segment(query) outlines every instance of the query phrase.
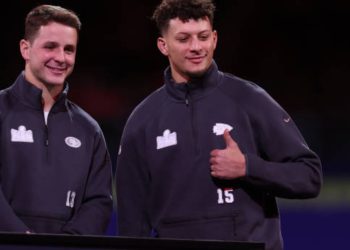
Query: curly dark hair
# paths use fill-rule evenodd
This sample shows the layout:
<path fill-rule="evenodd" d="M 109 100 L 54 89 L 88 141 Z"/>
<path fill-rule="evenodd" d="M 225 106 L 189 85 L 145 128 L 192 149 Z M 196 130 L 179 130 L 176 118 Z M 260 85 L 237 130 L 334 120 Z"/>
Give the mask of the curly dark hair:
<path fill-rule="evenodd" d="M 152 18 L 155 21 L 160 33 L 164 33 L 168 28 L 170 19 L 178 18 L 185 22 L 191 19 L 197 20 L 203 18 L 208 17 L 212 27 L 213 27 L 213 23 L 215 7 L 214 3 L 210 0 L 163 0 L 157 7 L 154 12 Z"/>

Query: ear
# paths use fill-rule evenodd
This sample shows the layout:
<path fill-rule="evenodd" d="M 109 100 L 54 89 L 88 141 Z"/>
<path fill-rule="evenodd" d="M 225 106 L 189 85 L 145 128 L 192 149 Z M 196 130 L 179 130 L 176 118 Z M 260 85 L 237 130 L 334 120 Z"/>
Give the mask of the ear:
<path fill-rule="evenodd" d="M 168 49 L 166 41 L 163 37 L 158 37 L 157 42 L 157 44 L 158 48 L 163 55 L 168 56 Z"/>
<path fill-rule="evenodd" d="M 24 60 L 28 60 L 29 58 L 30 42 L 24 39 L 23 38 L 20 42 L 20 51 L 22 56 Z"/>
<path fill-rule="evenodd" d="M 215 29 L 213 32 L 213 38 L 214 42 L 213 40 L 214 44 L 214 49 L 216 49 L 218 38 L 217 32 Z"/>

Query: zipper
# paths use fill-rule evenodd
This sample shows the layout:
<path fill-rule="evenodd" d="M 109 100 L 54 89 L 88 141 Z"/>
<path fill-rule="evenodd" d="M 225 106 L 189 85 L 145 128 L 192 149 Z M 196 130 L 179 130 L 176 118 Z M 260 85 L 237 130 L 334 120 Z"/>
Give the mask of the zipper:
<path fill-rule="evenodd" d="M 186 83 L 186 87 L 185 102 L 186 106 L 189 107 L 189 97 L 190 99 L 189 88 L 187 84 Z"/>
<path fill-rule="evenodd" d="M 46 123 L 45 126 L 45 133 L 44 137 L 45 135 L 44 142 L 44 143 L 47 148 L 49 144 L 48 133 L 48 127 Z"/>
<path fill-rule="evenodd" d="M 44 144 L 47 148 L 49 144 L 48 129 L 48 117 L 50 113 L 47 114 L 47 117 L 45 117 L 45 112 L 43 111 L 44 124 L 45 128 L 44 133 Z"/>
<path fill-rule="evenodd" d="M 191 129 L 194 142 L 195 146 L 195 152 L 196 154 L 199 153 L 199 148 L 197 138 L 197 134 L 195 128 L 195 119 L 193 103 L 192 102 L 190 92 L 190 88 L 187 83 L 185 86 L 186 86 L 185 102 L 186 106 L 190 109 L 190 115 Z"/>
<path fill-rule="evenodd" d="M 45 118 L 45 114 L 43 111 L 44 127 L 44 145 L 45 149 L 46 157 L 47 162 L 49 162 L 49 133 L 48 122 L 50 111 L 48 114 L 46 120 Z"/>

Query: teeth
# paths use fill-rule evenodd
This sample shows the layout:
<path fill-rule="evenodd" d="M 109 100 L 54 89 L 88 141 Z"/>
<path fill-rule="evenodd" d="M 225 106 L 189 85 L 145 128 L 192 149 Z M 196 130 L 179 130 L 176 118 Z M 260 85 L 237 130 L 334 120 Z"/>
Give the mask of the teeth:
<path fill-rule="evenodd" d="M 62 68 L 54 68 L 50 67 L 51 70 L 56 71 L 63 71 L 66 69 Z"/>
<path fill-rule="evenodd" d="M 59 68 L 61 67 L 52 66 L 48 65 L 47 67 L 54 70 L 65 70 L 65 67 Z"/>

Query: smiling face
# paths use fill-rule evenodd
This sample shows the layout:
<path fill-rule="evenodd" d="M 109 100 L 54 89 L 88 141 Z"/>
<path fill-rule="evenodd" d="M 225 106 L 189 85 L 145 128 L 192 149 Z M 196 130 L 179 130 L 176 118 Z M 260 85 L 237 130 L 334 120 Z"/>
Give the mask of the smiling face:
<path fill-rule="evenodd" d="M 77 31 L 75 28 L 54 22 L 52 22 L 47 25 L 41 26 L 35 37 L 31 40 L 21 40 L 20 45 L 21 54 L 25 61 L 25 78 L 37 87 L 42 89 L 44 86 L 49 89 L 56 89 L 58 92 L 62 90 L 65 80 L 72 72 L 74 68 L 78 36 Z"/>
<path fill-rule="evenodd" d="M 164 32 L 163 36 L 158 38 L 157 44 L 159 49 L 169 60 L 173 79 L 177 82 L 188 82 L 191 78 L 203 75 L 208 69 L 212 62 L 214 50 L 215 50 L 217 41 L 217 35 L 216 31 L 213 31 L 209 20 L 206 16 L 205 18 L 196 20 L 190 19 L 185 22 L 180 20 L 179 18 L 171 19 L 169 23 L 168 29 Z"/>

